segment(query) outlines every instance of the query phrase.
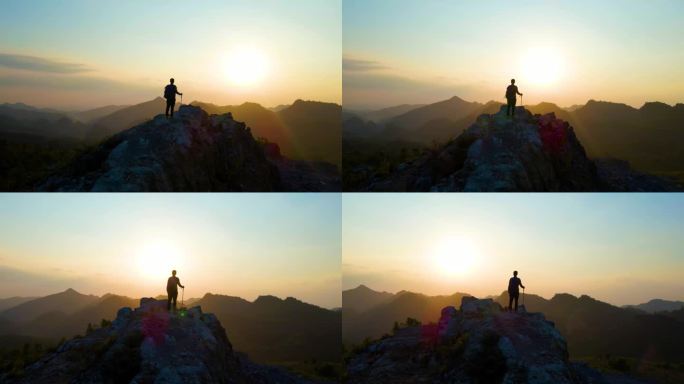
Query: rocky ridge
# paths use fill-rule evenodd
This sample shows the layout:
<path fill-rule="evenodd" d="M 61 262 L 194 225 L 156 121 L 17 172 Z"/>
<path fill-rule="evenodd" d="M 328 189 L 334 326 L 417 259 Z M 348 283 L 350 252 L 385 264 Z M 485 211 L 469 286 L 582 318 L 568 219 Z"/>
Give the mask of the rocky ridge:
<path fill-rule="evenodd" d="M 311 383 L 277 368 L 254 364 L 244 356 L 234 351 L 224 329 L 213 314 L 203 313 L 199 306 L 173 313 L 166 311 L 166 302 L 144 297 L 137 309 L 121 308 L 111 325 L 96 329 L 82 337 L 77 337 L 64 343 L 53 353 L 48 354 L 27 368 L 21 377 L 12 379 L 0 377 L 1 381 L 11 383 L 36 383 L 40 382 L 63 383 L 256 383 L 279 383 L 288 384 Z"/>
<path fill-rule="evenodd" d="M 244 123 L 235 121 L 230 113 L 219 115 L 209 115 L 199 107 L 183 105 L 171 120 L 160 114 L 151 120 L 116 134 L 74 160 L 67 168 L 48 178 L 36 188 L 42 191 L 96 191 L 103 192 L 126 191 L 146 192 L 169 191 L 248 191 L 339 190 L 339 177 L 335 168 L 328 168 L 302 161 L 294 161 L 278 156 L 267 156 L 275 151 L 254 139 L 249 128 Z"/>
<path fill-rule="evenodd" d="M 459 310 L 452 306 L 445 307 L 437 324 L 407 326 L 396 330 L 393 335 L 384 337 L 356 351 L 347 362 L 348 381 L 356 383 L 390 382 L 395 383 L 541 383 L 556 384 L 605 383 L 604 378 L 597 372 L 582 364 L 569 362 L 566 341 L 555 328 L 553 323 L 546 320 L 541 313 L 526 313 L 524 307 L 517 313 L 504 312 L 502 307 L 491 299 L 479 299 L 464 296 Z"/>
<path fill-rule="evenodd" d="M 433 150 L 413 161 L 401 164 L 386 178 L 372 180 L 366 190 L 371 191 L 469 191 L 473 192 L 526 191 L 552 192 L 561 191 L 670 191 L 679 190 L 678 186 L 657 177 L 634 172 L 624 162 L 617 164 L 613 161 L 594 161 L 588 158 L 584 149 L 568 122 L 557 118 L 555 114 L 535 115 L 523 107 L 517 107 L 515 118 L 506 117 L 506 107 L 502 106 L 497 114 L 481 114 L 475 122 L 460 135 L 443 146 Z"/>

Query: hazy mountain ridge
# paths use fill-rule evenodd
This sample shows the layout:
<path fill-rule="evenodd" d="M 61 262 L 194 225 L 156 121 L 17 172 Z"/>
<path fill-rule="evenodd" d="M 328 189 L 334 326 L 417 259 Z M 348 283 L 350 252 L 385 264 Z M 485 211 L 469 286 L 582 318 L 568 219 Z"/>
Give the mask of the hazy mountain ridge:
<path fill-rule="evenodd" d="M 678 361 L 684 357 L 684 352 L 679 347 L 684 341 L 684 310 L 654 314 L 650 314 L 629 308 L 621 308 L 594 299 L 585 295 L 578 297 L 568 294 L 557 294 L 548 300 L 533 294 L 525 293 L 525 304 L 528 312 L 541 312 L 548 319 L 554 322 L 559 331 L 567 340 L 570 354 L 576 357 L 605 355 L 626 356 L 639 358 L 647 349 L 651 359 L 658 360 Z M 345 343 L 360 343 L 365 337 L 377 338 L 391 331 L 394 321 L 403 322 L 409 316 L 425 322 L 437 322 L 439 314 L 433 310 L 440 306 L 456 305 L 465 294 L 457 294 L 450 296 L 428 296 L 415 294 L 423 299 L 419 301 L 395 300 L 374 307 L 362 313 L 346 310 L 343 305 L 343 339 Z M 506 292 L 494 297 L 495 301 L 504 306 L 508 306 L 508 297 Z M 431 312 L 423 312 L 426 307 L 434 308 Z"/>
<path fill-rule="evenodd" d="M 645 312 L 651 313 L 664 312 L 670 312 L 680 310 L 684 308 L 684 301 L 676 301 L 657 299 L 652 299 L 650 301 L 636 305 L 628 305 L 623 307 L 641 310 Z"/>

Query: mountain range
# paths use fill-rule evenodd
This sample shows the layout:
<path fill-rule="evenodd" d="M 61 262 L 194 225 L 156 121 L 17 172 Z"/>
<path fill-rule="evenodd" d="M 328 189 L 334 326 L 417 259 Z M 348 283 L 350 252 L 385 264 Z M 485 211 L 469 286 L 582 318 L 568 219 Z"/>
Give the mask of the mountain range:
<path fill-rule="evenodd" d="M 527 293 L 524 300 L 527 311 L 543 313 L 546 318 L 554 322 L 556 327 L 567 340 L 571 357 L 601 356 L 607 354 L 656 360 L 679 361 L 684 357 L 684 351 L 680 347 L 684 341 L 684 310 L 652 314 L 635 308 L 622 308 L 597 300 L 585 295 L 578 297 L 568 294 L 556 294 L 550 299 Z M 344 344 L 357 344 L 368 338 L 377 338 L 392 331 L 394 322 L 402 323 L 409 317 L 425 323 L 438 322 L 441 307 L 456 305 L 469 294 L 461 293 L 445 296 L 430 296 L 418 293 L 402 291 L 396 294 L 377 292 L 363 285 L 353 289 L 343 291 L 342 331 Z M 508 304 L 507 292 L 490 297 L 503 306 Z"/>
<path fill-rule="evenodd" d="M 570 123 L 591 158 L 613 158 L 627 161 L 635 168 L 645 172 L 683 177 L 684 173 L 684 104 L 669 105 L 658 102 L 649 102 L 638 108 L 614 102 L 589 100 L 586 104 L 564 109 L 552 103 L 544 102 L 534 105 L 525 105 L 525 108 L 536 114 L 554 113 L 557 117 Z M 456 137 L 475 121 L 479 115 L 496 113 L 502 104 L 495 101 L 485 103 L 469 102 L 457 97 L 407 110 L 403 106 L 387 108 L 380 111 L 397 111 L 395 115 L 383 114 L 381 120 L 373 116 L 374 111 L 344 111 L 343 140 L 353 142 L 360 139 L 376 141 L 395 141 L 427 145 L 434 142 L 442 143 Z"/>
<path fill-rule="evenodd" d="M 340 329 L 341 315 L 339 311 L 326 309 L 291 298 L 282 299 L 272 296 L 261 296 L 252 302 L 236 297 L 212 294 L 207 294 L 201 298 L 187 300 L 187 305 L 200 306 L 203 311 L 214 313 L 223 325 L 235 349 L 247 354 L 254 360 L 262 362 L 293 362 L 314 360 L 338 362 L 342 354 L 339 347 L 341 342 Z M 0 348 L 16 348 L 26 343 L 41 342 L 45 345 L 54 344 L 62 338 L 69 338 L 85 332 L 88 324 L 99 325 L 103 319 L 112 321 L 122 307 L 135 308 L 140 300 L 112 294 L 100 296 L 82 294 L 72 289 L 26 301 L 0 311 Z"/>

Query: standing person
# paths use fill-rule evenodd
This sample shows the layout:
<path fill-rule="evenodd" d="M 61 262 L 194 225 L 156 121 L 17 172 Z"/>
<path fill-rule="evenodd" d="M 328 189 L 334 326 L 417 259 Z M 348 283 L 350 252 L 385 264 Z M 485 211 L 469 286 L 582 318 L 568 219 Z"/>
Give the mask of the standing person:
<path fill-rule="evenodd" d="M 520 279 L 517 276 L 519 271 L 514 271 L 513 276 L 509 280 L 508 288 L 509 300 L 509 307 L 508 305 L 509 310 L 513 310 L 512 305 L 515 300 L 515 305 L 514 309 L 517 313 L 518 306 L 519 292 L 519 287 L 526 288 L 522 284 Z"/>
<path fill-rule="evenodd" d="M 165 88 L 164 93 L 164 97 L 166 100 L 166 116 L 173 118 L 174 109 L 175 105 L 175 95 L 182 95 L 182 93 L 179 93 L 176 86 L 174 84 L 174 78 L 170 78 L 170 83 Z"/>
<path fill-rule="evenodd" d="M 184 286 L 180 284 L 180 281 L 178 277 L 176 277 L 176 270 L 172 270 L 172 276 L 168 278 L 167 283 L 167 293 L 168 297 L 167 304 L 167 310 L 171 310 L 171 303 L 173 300 L 173 310 L 176 311 L 178 291 L 177 288 L 178 287 L 184 288 Z"/>
<path fill-rule="evenodd" d="M 523 94 L 519 92 L 517 87 L 515 84 L 515 79 L 511 79 L 511 84 L 507 87 L 505 96 L 507 100 L 507 116 L 513 116 L 514 118 L 515 113 L 515 109 L 517 101 L 517 95 L 523 96 Z"/>

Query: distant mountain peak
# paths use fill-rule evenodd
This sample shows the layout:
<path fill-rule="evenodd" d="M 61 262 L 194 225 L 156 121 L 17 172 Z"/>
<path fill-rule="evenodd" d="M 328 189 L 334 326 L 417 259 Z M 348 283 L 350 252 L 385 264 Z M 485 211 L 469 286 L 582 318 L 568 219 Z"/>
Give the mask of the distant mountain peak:
<path fill-rule="evenodd" d="M 267 304 L 282 303 L 284 300 L 272 295 L 261 295 L 257 297 L 257 299 L 253 302 L 256 304 Z"/>

